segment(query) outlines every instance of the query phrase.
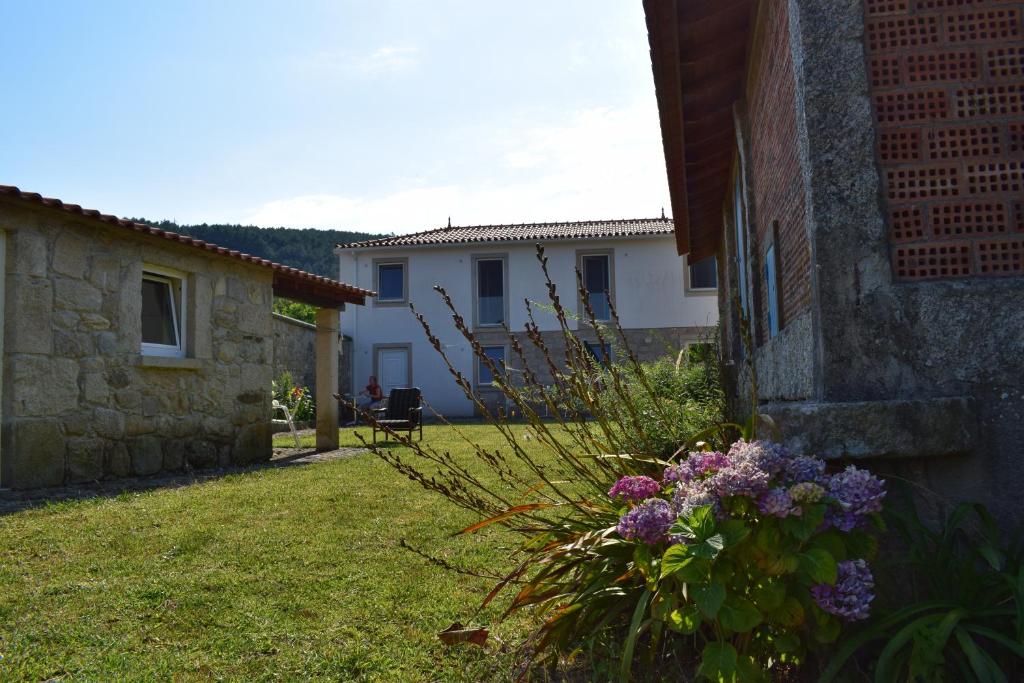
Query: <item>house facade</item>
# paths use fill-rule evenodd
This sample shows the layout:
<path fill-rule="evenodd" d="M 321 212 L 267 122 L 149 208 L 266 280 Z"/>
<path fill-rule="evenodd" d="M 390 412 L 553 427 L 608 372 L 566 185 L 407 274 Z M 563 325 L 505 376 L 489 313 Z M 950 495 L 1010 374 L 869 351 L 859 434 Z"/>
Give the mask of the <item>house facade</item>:
<path fill-rule="evenodd" d="M 533 307 L 534 320 L 557 355 L 563 341 L 555 314 L 543 308 L 549 300 L 535 245 L 542 244 L 563 305 L 574 316 L 581 311 L 576 274 L 579 268 L 597 318 L 607 320 L 615 308 L 632 349 L 643 359 L 652 359 L 709 338 L 717 321 L 717 271 L 713 260 L 689 268 L 686 259 L 675 254 L 671 220 L 652 219 L 616 221 L 453 227 L 338 246 L 341 278 L 378 292 L 369 304 L 343 317 L 342 332 L 353 339 L 351 386 L 358 392 L 374 374 L 385 390 L 401 386 L 419 386 L 429 407 L 448 417 L 473 415 L 474 406 L 457 385 L 410 310 L 410 303 L 425 317 L 455 367 L 473 382 L 478 397 L 489 405 L 500 400 L 485 364 L 478 362 L 434 287 L 442 286 L 494 362 L 515 372 L 504 327 L 521 334 L 527 322 L 526 300 L 540 304 Z M 575 320 L 570 322 L 595 355 L 610 352 L 597 346 L 596 332 Z M 541 369 L 545 363 L 527 358 L 532 368 Z M 524 341 L 528 353 L 534 346 Z"/>
<path fill-rule="evenodd" d="M 337 377 L 338 309 L 346 304 L 361 304 L 369 292 L 218 246 L 0 185 L 0 359 L 0 486 L 19 488 L 54 485 L 264 460 L 270 458 L 270 389 L 275 351 L 271 306 L 273 296 L 284 296 L 320 306 L 323 320 L 317 331 L 317 373 Z M 337 440 L 337 411 L 322 411 L 327 421 L 334 412 L 334 444 Z M 337 383 L 324 382 L 328 396 Z"/>
<path fill-rule="evenodd" d="M 696 259 L 717 255 L 720 268 L 723 348 L 732 371 L 738 414 L 748 410 L 754 376 L 761 410 L 773 416 L 791 446 L 836 458 L 875 457 L 943 497 L 986 501 L 1010 515 L 1024 485 L 1024 57 L 1024 3 L 1001 0 L 755 0 L 733 2 L 645 0 L 645 6 L 678 249 Z"/>

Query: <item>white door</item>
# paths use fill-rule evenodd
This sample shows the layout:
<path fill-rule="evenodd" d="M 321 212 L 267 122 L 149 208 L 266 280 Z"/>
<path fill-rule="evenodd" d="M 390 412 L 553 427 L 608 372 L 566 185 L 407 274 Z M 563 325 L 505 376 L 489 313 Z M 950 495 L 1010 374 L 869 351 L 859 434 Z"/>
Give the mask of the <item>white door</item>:
<path fill-rule="evenodd" d="M 378 350 L 378 366 L 379 374 L 378 381 L 382 388 L 384 395 L 388 396 L 392 388 L 406 388 L 410 386 L 409 367 L 409 350 L 405 348 L 383 348 Z"/>

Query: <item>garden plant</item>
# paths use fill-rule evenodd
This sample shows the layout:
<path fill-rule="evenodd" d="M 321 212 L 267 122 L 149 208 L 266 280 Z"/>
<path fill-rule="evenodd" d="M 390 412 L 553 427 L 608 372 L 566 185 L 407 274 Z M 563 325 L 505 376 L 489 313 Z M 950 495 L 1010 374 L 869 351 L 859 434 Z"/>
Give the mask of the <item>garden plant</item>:
<path fill-rule="evenodd" d="M 444 289 L 436 288 L 479 361 L 487 365 L 517 421 L 481 402 L 469 379 L 452 363 L 428 321 L 412 307 L 427 336 L 468 399 L 502 436 L 507 448 L 489 450 L 465 438 L 475 457 L 496 475 L 486 483 L 449 452 L 393 435 L 412 451 L 368 447 L 404 475 L 478 515 L 481 520 L 458 532 L 472 535 L 498 524 L 520 535 L 514 565 L 483 600 L 481 608 L 508 593 L 506 615 L 529 608 L 538 619 L 536 631 L 522 644 L 527 674 L 538 665 L 589 657 L 589 665 L 620 679 L 701 676 L 714 680 L 764 680 L 789 674 L 839 637 L 845 625 L 868 617 L 873 596 L 872 560 L 885 490 L 881 480 L 855 466 L 829 473 L 821 459 L 790 453 L 777 444 L 757 438 L 768 422 L 755 417 L 745 426 L 725 423 L 718 374 L 699 368 L 706 381 L 698 392 L 663 391 L 694 369 L 684 353 L 673 363 L 642 364 L 630 348 L 613 305 L 608 326 L 597 322 L 578 274 L 583 327 L 605 348 L 614 347 L 617 360 L 593 355 L 573 328 L 549 273 L 543 249 L 538 245 L 538 261 L 548 289 L 547 309 L 559 322 L 558 345 L 535 322 L 536 303 L 526 301 L 527 325 L 520 335 L 506 329 L 512 354 L 506 369 L 489 358 Z M 452 570 L 479 575 L 492 569 L 457 567 L 421 548 L 413 550 Z M 535 346 L 544 367 L 531 367 L 523 343 Z M 538 459 L 534 441 L 544 446 L 552 457 Z"/>

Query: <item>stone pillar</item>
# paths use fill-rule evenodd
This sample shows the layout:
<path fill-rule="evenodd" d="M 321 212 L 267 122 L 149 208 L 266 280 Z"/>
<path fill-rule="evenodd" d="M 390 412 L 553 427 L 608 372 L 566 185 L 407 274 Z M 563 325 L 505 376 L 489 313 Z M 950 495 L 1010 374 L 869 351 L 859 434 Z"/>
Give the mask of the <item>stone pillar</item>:
<path fill-rule="evenodd" d="M 339 310 L 334 308 L 319 308 L 316 314 L 315 358 L 316 378 L 316 451 L 336 450 L 339 446 L 339 420 L 338 403 L 334 396 L 338 391 L 338 368 Z"/>

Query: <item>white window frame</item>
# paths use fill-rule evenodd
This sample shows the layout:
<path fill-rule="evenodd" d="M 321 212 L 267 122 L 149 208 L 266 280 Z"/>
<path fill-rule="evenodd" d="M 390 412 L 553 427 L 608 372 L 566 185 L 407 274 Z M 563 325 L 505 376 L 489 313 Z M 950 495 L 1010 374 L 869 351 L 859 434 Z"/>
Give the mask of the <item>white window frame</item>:
<path fill-rule="evenodd" d="M 587 257 L 605 257 L 607 265 L 608 285 L 607 295 L 608 299 L 608 317 L 604 318 L 598 317 L 595 311 L 595 321 L 600 322 L 611 322 L 611 308 L 615 302 L 614 249 L 605 250 L 580 250 L 576 251 L 577 266 L 586 288 L 586 274 L 585 265 Z M 581 322 L 586 315 L 582 296 L 578 296 L 579 313 Z"/>
<path fill-rule="evenodd" d="M 717 293 L 718 289 L 717 284 L 720 276 L 717 265 L 717 258 L 714 256 L 707 257 L 707 260 L 712 260 L 715 264 L 715 273 L 716 287 L 694 287 L 692 282 L 693 276 L 693 270 L 692 269 L 695 264 L 690 262 L 689 254 L 686 257 L 686 291 L 693 293 L 710 294 Z"/>
<path fill-rule="evenodd" d="M 471 280 L 473 303 L 473 318 L 474 328 L 500 328 L 504 325 L 510 325 L 509 316 L 509 273 L 508 254 L 475 254 L 471 256 L 472 268 Z M 485 261 L 496 261 L 501 262 L 503 290 L 502 301 L 503 321 L 498 323 L 481 323 L 480 309 L 479 274 L 479 264 Z"/>
<path fill-rule="evenodd" d="M 187 334 L 188 322 L 187 318 L 188 284 L 186 274 L 173 269 L 144 263 L 142 270 L 142 277 L 140 282 L 147 280 L 165 283 L 170 286 L 171 294 L 171 311 L 178 344 L 170 345 L 140 342 L 140 353 L 144 355 L 183 358 L 187 356 Z M 141 305 L 140 307 L 140 338 L 141 336 Z"/>
<path fill-rule="evenodd" d="M 494 377 L 492 377 L 492 382 L 483 383 L 482 371 L 488 369 L 484 366 L 482 358 L 474 355 L 476 366 L 476 372 L 475 383 L 478 389 L 494 389 L 493 383 Z M 486 351 L 490 349 L 502 349 L 503 353 L 502 368 L 503 374 L 507 374 L 509 347 L 507 344 L 481 344 L 481 350 L 486 356 Z"/>
<path fill-rule="evenodd" d="M 408 272 L 409 264 L 407 258 L 398 258 L 394 259 L 373 259 L 373 269 L 374 287 L 378 293 L 374 300 L 374 305 L 389 306 L 402 306 L 408 303 L 409 297 L 409 287 Z M 402 295 L 398 298 L 384 298 L 380 293 L 380 268 L 383 266 L 400 266 L 402 269 Z"/>

